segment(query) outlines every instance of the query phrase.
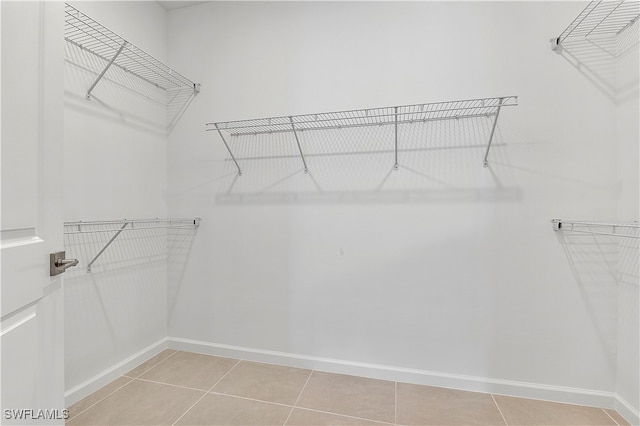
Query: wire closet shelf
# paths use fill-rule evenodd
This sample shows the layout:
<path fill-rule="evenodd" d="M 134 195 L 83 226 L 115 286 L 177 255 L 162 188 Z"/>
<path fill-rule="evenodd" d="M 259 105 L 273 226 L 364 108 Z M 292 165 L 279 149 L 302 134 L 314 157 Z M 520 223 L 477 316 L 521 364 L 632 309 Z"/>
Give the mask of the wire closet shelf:
<path fill-rule="evenodd" d="M 305 167 L 305 173 L 307 169 L 299 140 L 298 134 L 303 132 L 371 126 L 395 126 L 394 138 L 396 159 L 395 165 L 397 169 L 398 134 L 397 129 L 398 125 L 428 121 L 463 119 L 483 117 L 495 117 L 490 134 L 484 159 L 484 166 L 488 166 L 487 159 L 501 107 L 518 106 L 518 96 L 506 96 L 408 105 L 307 114 L 232 121 L 206 123 L 206 131 L 216 131 L 220 136 L 237 168 L 241 176 L 242 172 L 235 157 L 228 144 L 223 132 L 232 137 L 279 133 L 293 133 Z"/>
<path fill-rule="evenodd" d="M 559 36 L 550 40 L 552 49 L 556 51 L 561 44 L 568 39 L 618 35 L 637 21 L 640 17 L 640 2 L 636 1 L 611 1 L 595 0 L 590 2 L 570 24 L 565 29 Z"/>
<path fill-rule="evenodd" d="M 91 234 L 113 234 L 87 265 L 87 272 L 92 272 L 92 266 L 96 261 L 119 236 L 123 232 L 139 231 L 157 229 L 196 229 L 200 224 L 201 218 L 197 217 L 193 218 L 163 218 L 143 219 L 127 220 L 129 219 L 116 220 L 94 221 L 78 221 L 64 222 L 64 235 Z"/>
<path fill-rule="evenodd" d="M 557 219 L 552 219 L 553 231 L 564 231 L 589 234 L 610 236 L 628 238 L 640 239 L 640 223 L 636 221 L 634 222 L 609 222 L 587 221 L 577 221 Z"/>
<path fill-rule="evenodd" d="M 87 91 L 86 98 L 90 99 L 92 91 L 97 84 L 111 66 L 117 67 L 136 76 L 153 85 L 166 91 L 189 88 L 195 93 L 199 92 L 199 84 L 195 83 L 144 51 L 70 5 L 65 2 L 65 14 L 64 37 L 66 41 L 75 45 L 81 49 L 89 51 L 106 62 L 105 67 Z"/>

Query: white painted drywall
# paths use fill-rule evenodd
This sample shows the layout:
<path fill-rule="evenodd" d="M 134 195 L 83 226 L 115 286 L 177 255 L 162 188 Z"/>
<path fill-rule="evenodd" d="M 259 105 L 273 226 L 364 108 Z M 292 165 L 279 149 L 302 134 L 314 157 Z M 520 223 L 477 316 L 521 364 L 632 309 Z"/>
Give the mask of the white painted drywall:
<path fill-rule="evenodd" d="M 616 62 L 616 73 L 617 101 L 616 116 L 618 151 L 619 207 L 619 217 L 628 220 L 637 220 L 640 216 L 640 177 L 638 166 L 640 159 L 639 143 L 640 139 L 640 114 L 638 93 L 640 80 L 639 63 L 640 23 L 637 22 L 617 37 Z M 640 412 L 640 369 L 640 325 L 639 306 L 640 302 L 639 285 L 640 281 L 639 260 L 639 241 L 632 239 L 620 239 L 620 247 L 618 293 L 618 339 L 616 392 L 636 413 Z M 640 419 L 628 416 L 628 420 L 633 424 L 637 423 Z M 628 412 L 629 407 L 619 407 L 620 413 Z"/>
<path fill-rule="evenodd" d="M 594 248 L 568 242 L 551 230 L 550 219 L 610 219 L 618 216 L 619 187 L 615 96 L 610 93 L 611 68 L 603 70 L 583 59 L 551 52 L 548 43 L 582 10 L 584 2 L 216 2 L 173 11 L 169 18 L 169 61 L 183 65 L 185 74 L 202 83 L 202 91 L 168 138 L 168 206 L 170 216 L 203 216 L 197 238 L 183 252 L 189 255 L 171 269 L 168 298 L 168 336 L 212 343 L 455 374 L 613 392 L 617 378 L 618 286 L 606 270 L 610 257 L 594 262 L 594 271 L 579 270 Z M 264 138 L 235 147 L 244 175 L 238 179 L 219 136 L 204 129 L 207 122 L 507 95 L 519 95 L 519 107 L 503 109 L 488 169 L 482 168 L 482 148 L 460 146 L 480 143 L 489 132 L 486 123 L 463 125 L 464 138 L 452 124 L 433 125 L 423 146 L 412 141 L 411 149 L 400 152 L 400 169 L 389 174 L 394 154 L 318 155 L 308 158 L 311 175 L 304 174 L 292 140 L 286 147 Z M 373 131 L 342 140 L 310 136 L 302 141 L 303 149 L 319 154 L 355 150 L 389 150 L 384 134 Z"/>
<path fill-rule="evenodd" d="M 103 63 L 69 44 L 65 45 L 65 107 L 64 114 L 65 148 L 64 203 L 65 221 L 132 219 L 166 217 L 167 144 L 166 139 L 166 110 L 162 103 L 164 94 L 131 76 L 111 70 L 93 91 L 91 100 L 85 100 L 85 94 Z M 159 261 L 157 255 L 166 251 L 166 238 L 125 232 L 95 263 L 91 274 L 87 274 L 86 265 L 96 253 L 95 240 L 100 233 L 66 236 L 67 256 L 81 258 L 79 267 L 66 273 L 65 280 L 65 384 L 68 391 L 162 339 L 166 336 L 166 300 L 167 278 L 166 260 Z M 166 60 L 166 11 L 154 2 L 72 2 L 73 6 L 160 60 Z"/>

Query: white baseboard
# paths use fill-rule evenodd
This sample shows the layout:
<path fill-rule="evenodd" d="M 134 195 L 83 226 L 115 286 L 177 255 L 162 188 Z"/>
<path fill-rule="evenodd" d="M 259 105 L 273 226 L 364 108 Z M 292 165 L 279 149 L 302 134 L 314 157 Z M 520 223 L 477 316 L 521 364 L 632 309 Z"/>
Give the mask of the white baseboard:
<path fill-rule="evenodd" d="M 169 348 L 174 349 L 273 364 L 344 374 L 401 382 L 504 395 L 607 408 L 614 408 L 622 404 L 615 393 L 605 391 L 566 387 L 454 374 L 350 361 L 234 346 L 173 337 L 168 337 L 167 342 Z M 626 404 L 627 411 L 632 406 Z"/>
<path fill-rule="evenodd" d="M 173 337 L 160 340 L 132 355 L 124 360 L 65 392 L 65 403 L 67 407 L 89 395 L 167 348 L 212 355 L 307 369 L 409 383 L 535 399 L 615 409 L 628 421 L 633 425 L 640 425 L 640 412 L 618 395 L 612 392 L 540 384 L 446 373 L 319 357 L 206 342 Z"/>
<path fill-rule="evenodd" d="M 640 411 L 632 406 L 629 402 L 622 398 L 618 395 L 616 395 L 615 406 L 616 411 L 622 415 L 631 425 L 640 425 Z"/>
<path fill-rule="evenodd" d="M 114 380 L 126 373 L 167 348 L 167 339 L 163 338 L 132 355 L 120 362 L 72 388 L 65 392 L 65 406 L 68 407 L 94 392 Z"/>

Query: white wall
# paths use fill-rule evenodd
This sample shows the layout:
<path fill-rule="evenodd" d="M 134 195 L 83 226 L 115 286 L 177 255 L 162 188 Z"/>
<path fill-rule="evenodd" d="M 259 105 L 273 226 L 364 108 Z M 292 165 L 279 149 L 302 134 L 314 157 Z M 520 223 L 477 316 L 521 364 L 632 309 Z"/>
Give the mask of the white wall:
<path fill-rule="evenodd" d="M 640 215 L 640 178 L 638 167 L 640 156 L 639 148 L 640 132 L 640 116 L 638 92 L 640 80 L 639 65 L 640 22 L 636 23 L 617 37 L 616 54 L 616 74 L 617 100 L 616 116 L 618 151 L 619 217 L 628 220 L 637 220 Z M 636 413 L 640 411 L 640 386 L 639 382 L 640 344 L 639 288 L 640 278 L 639 258 L 639 240 L 629 239 L 620 240 L 618 311 L 618 372 L 616 391 L 624 402 L 618 409 L 622 412 L 632 407 Z"/>
<path fill-rule="evenodd" d="M 579 72 L 568 57 L 551 53 L 548 44 L 585 6 L 575 2 L 325 2 L 216 2 L 174 11 L 169 16 L 169 59 L 202 85 L 201 93 L 169 137 L 168 205 L 171 216 L 202 215 L 203 221 L 188 258 L 170 276 L 168 309 L 169 337 L 208 343 L 428 371 L 448 377 L 459 375 L 564 387 L 589 394 L 614 391 L 617 374 L 617 285 L 609 276 L 599 285 L 579 279 L 574 248 L 551 230 L 551 218 L 613 219 L 618 213 L 617 151 L 606 141 L 616 137 L 616 99 L 593 78 Z M 461 124 L 463 138 L 452 124 L 435 124 L 427 130 L 425 146 L 412 141 L 411 148 L 444 147 L 400 152 L 401 169 L 386 177 L 393 163 L 393 153 L 374 154 L 366 151 L 386 149 L 384 134 L 363 131 L 343 140 L 309 135 L 302 148 L 316 154 L 350 151 L 352 142 L 361 155 L 318 155 L 308 158 L 311 175 L 304 175 L 292 141 L 287 147 L 265 137 L 234 148 L 244 169 L 240 179 L 218 135 L 204 131 L 206 122 L 518 94 L 520 106 L 502 111 L 488 169 L 482 168 L 483 144 L 490 128 L 485 121 Z"/>
<path fill-rule="evenodd" d="M 66 221 L 132 219 L 166 217 L 167 144 L 166 139 L 167 112 L 164 106 L 164 93 L 131 76 L 112 68 L 93 90 L 91 100 L 85 100 L 85 93 L 105 63 L 67 43 L 65 49 L 65 146 L 64 205 Z M 86 272 L 87 264 L 112 235 L 103 233 L 65 236 L 67 256 L 80 258 L 80 266 L 65 273 L 65 314 L 66 318 L 65 357 L 66 388 L 69 393 L 86 382 L 166 336 L 166 307 L 167 265 L 160 255 L 166 255 L 166 234 L 124 233 L 95 263 L 91 275 Z M 155 2 L 110 2 L 74 2 L 73 6 L 160 60 L 166 60 L 167 34 L 166 12 Z"/>

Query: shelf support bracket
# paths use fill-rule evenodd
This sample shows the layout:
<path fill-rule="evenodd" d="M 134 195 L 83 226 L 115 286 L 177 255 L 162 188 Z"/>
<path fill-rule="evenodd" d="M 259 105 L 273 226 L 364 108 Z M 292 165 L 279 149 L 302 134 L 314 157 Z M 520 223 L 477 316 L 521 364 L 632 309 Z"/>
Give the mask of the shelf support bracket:
<path fill-rule="evenodd" d="M 94 257 L 88 264 L 87 268 L 87 272 L 90 273 L 92 265 L 102 254 L 109 246 L 120 234 L 129 224 L 131 222 L 125 222 L 122 226 L 107 243 Z"/>
<path fill-rule="evenodd" d="M 89 100 L 91 99 L 91 93 L 94 88 L 114 62 L 115 60 L 126 46 L 129 43 L 125 41 L 120 47 L 119 49 L 106 66 L 98 76 L 88 90 L 86 94 L 86 99 Z"/>
<path fill-rule="evenodd" d="M 214 124 L 219 135 L 228 151 L 238 170 L 238 175 L 242 177 L 242 172 L 240 167 L 239 167 L 238 163 L 222 133 L 218 126 L 218 123 L 214 123 Z"/>
<path fill-rule="evenodd" d="M 489 139 L 487 148 L 484 156 L 483 167 L 488 167 L 488 158 L 489 152 L 491 145 L 495 132 L 496 127 L 499 116 L 500 111 L 504 98 L 499 98 L 498 106 L 497 109 L 494 121 L 492 127 Z"/>
<path fill-rule="evenodd" d="M 292 128 L 295 139 L 302 159 L 304 167 L 304 171 L 306 175 L 308 171 L 308 170 L 306 162 L 303 154 L 299 140 L 293 120 L 291 116 L 289 116 L 289 118 Z"/>
<path fill-rule="evenodd" d="M 395 159 L 394 170 L 398 170 L 399 167 L 398 162 L 398 107 L 394 107 L 394 130 L 395 152 Z"/>

